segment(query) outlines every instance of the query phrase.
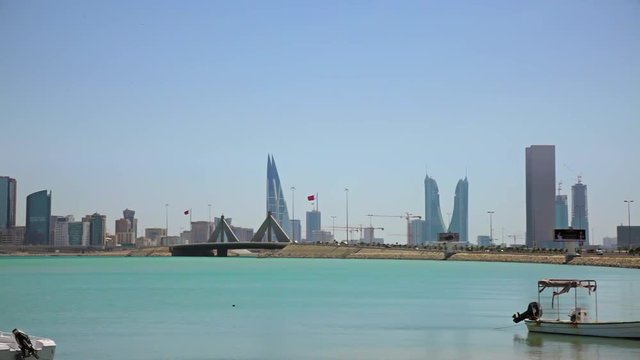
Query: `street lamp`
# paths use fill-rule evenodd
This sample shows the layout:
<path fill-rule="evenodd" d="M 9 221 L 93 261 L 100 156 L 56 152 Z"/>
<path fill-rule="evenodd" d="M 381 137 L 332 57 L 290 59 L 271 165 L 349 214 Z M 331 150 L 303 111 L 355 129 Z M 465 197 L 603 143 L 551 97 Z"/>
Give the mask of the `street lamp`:
<path fill-rule="evenodd" d="M 349 196 L 348 198 L 349 193 L 349 189 L 345 187 L 344 192 L 345 190 L 346 202 L 346 226 L 345 230 L 346 234 L 346 241 L 348 244 L 349 240 L 349 225 L 348 220 L 349 216 L 348 203 Z"/>
<path fill-rule="evenodd" d="M 630 214 L 630 205 L 635 201 L 633 200 L 624 200 L 625 203 L 627 203 L 628 211 L 628 250 L 632 249 L 631 248 L 631 233 Z"/>
<path fill-rule="evenodd" d="M 494 211 L 487 211 L 490 217 L 490 238 L 491 246 L 493 246 L 494 245 L 493 240 L 493 236 L 492 219 L 492 215 L 496 212 Z"/>
<path fill-rule="evenodd" d="M 332 220 L 332 235 L 335 242 L 335 222 L 336 216 L 331 216 Z"/>
<path fill-rule="evenodd" d="M 291 221 L 292 233 L 292 241 L 296 242 L 295 241 L 295 200 L 294 193 L 296 189 L 295 186 L 293 186 L 291 187 L 292 195 L 292 217 Z"/>

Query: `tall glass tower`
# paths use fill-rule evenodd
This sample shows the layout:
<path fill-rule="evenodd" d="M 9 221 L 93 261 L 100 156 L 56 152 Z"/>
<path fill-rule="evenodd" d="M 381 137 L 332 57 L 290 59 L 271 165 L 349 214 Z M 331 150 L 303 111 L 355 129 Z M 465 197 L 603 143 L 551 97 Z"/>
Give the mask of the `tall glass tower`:
<path fill-rule="evenodd" d="M 584 229 L 585 231 L 586 240 L 584 244 L 586 247 L 589 243 L 589 226 L 588 217 L 587 194 L 587 186 L 581 182 L 581 178 L 578 178 L 578 182 L 572 186 L 572 217 L 571 226 L 575 229 Z"/>
<path fill-rule="evenodd" d="M 444 224 L 441 213 L 438 187 L 436 181 L 427 174 L 424 181 L 425 191 L 425 227 L 424 236 L 426 242 L 438 241 L 438 234 L 444 232 Z"/>
<path fill-rule="evenodd" d="M 0 230 L 5 229 L 9 229 L 15 227 L 16 211 L 16 180 L 12 178 L 4 176 L 0 176 Z"/>
<path fill-rule="evenodd" d="M 460 241 L 468 242 L 468 181 L 465 175 L 465 178 L 458 181 L 455 192 L 454 205 L 453 213 L 449 227 L 448 232 L 453 233 L 458 233 Z"/>
<path fill-rule="evenodd" d="M 271 213 L 278 222 L 287 235 L 291 237 L 292 233 L 290 217 L 289 216 L 287 206 L 282 189 L 276 165 L 272 155 L 268 155 L 267 172 L 266 211 Z"/>
<path fill-rule="evenodd" d="M 51 193 L 46 190 L 43 190 L 38 192 L 30 194 L 27 198 L 26 225 L 25 244 L 30 245 L 51 245 L 50 238 L 51 199 Z"/>

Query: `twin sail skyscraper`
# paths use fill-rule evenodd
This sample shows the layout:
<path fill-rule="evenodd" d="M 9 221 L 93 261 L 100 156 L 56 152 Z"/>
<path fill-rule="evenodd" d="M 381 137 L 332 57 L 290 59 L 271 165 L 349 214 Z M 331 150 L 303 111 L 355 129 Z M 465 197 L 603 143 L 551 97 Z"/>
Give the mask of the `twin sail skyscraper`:
<path fill-rule="evenodd" d="M 459 180 L 456 187 L 453 212 L 449 226 L 445 232 L 445 225 L 441 214 L 439 192 L 437 182 L 427 174 L 424 181 L 425 193 L 425 203 L 424 242 L 429 242 L 438 241 L 439 234 L 447 232 L 452 233 L 458 233 L 460 241 L 468 242 L 468 182 L 467 177 Z"/>
<path fill-rule="evenodd" d="M 292 227 L 284 195 L 275 162 L 272 155 L 268 155 L 267 172 L 267 189 L 266 210 L 271 213 L 278 222 L 284 231 L 291 237 L 292 231 Z"/>

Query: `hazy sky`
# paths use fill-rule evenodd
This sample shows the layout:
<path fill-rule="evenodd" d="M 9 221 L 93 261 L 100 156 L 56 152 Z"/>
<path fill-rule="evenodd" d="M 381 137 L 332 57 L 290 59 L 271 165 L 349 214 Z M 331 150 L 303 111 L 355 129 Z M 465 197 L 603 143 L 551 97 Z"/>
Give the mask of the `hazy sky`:
<path fill-rule="evenodd" d="M 236 225 L 257 228 L 265 215 L 267 153 L 274 154 L 291 213 L 291 186 L 295 186 L 295 217 L 312 208 L 305 195 L 318 192 L 324 227 L 331 227 L 331 214 L 336 216 L 336 225 L 345 225 L 345 187 L 349 188 L 349 224 L 369 224 L 368 214 L 424 214 L 424 169 L 438 181 L 444 222 L 452 210 L 456 181 L 469 173 L 470 240 L 489 232 L 488 210 L 494 210 L 494 236 L 516 234 L 522 244 L 525 225 L 525 147 L 534 144 L 556 144 L 557 180 L 564 182 L 564 194 L 581 174 L 588 187 L 589 217 L 596 241 L 615 234 L 615 226 L 628 220 L 624 199 L 635 199 L 631 222 L 640 223 L 640 2 L 634 0 L 602 1 L 14 1 L 1 0 L 0 5 L 0 123 L 2 147 L 0 174 L 18 179 L 18 223 L 24 225 L 26 195 L 45 188 L 53 191 L 53 214 L 82 216 L 96 211 L 107 215 L 109 231 L 124 208 L 135 209 L 141 227 L 163 227 L 168 202 L 170 234 L 189 226 L 183 209 L 193 208 L 193 220 L 206 220 L 210 203 L 216 216 L 223 212 Z M 405 241 L 406 224 L 403 218 L 372 219 L 388 242 Z"/>

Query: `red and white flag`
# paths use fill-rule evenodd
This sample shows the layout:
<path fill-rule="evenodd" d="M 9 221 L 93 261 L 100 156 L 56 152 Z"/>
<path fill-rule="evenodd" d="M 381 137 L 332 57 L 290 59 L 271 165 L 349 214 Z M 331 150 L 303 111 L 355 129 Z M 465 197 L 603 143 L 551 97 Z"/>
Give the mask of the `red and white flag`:
<path fill-rule="evenodd" d="M 307 195 L 307 200 L 310 201 L 314 201 L 316 199 L 315 195 L 309 195 L 308 197 Z"/>

